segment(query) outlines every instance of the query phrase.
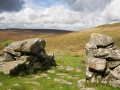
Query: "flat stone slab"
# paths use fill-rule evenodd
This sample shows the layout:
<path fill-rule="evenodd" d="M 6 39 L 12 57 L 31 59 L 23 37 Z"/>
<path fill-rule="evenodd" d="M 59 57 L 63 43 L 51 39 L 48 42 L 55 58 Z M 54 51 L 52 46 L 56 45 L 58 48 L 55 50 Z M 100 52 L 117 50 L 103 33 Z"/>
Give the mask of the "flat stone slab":
<path fill-rule="evenodd" d="M 55 66 L 60 70 L 66 69 L 65 68 L 65 67 L 61 65 L 59 66 Z"/>
<path fill-rule="evenodd" d="M 79 90 L 95 90 L 97 89 L 91 88 L 82 88 Z"/>
<path fill-rule="evenodd" d="M 26 81 L 28 82 L 24 82 L 24 83 L 36 85 L 41 85 L 37 82 L 32 82 Z"/>
<path fill-rule="evenodd" d="M 71 71 L 75 69 L 69 66 L 66 66 L 66 70 L 69 71 Z"/>
<path fill-rule="evenodd" d="M 3 86 L 3 83 L 0 82 L 0 86 Z"/>
<path fill-rule="evenodd" d="M 71 85 L 73 83 L 66 80 L 57 78 L 56 78 L 55 77 L 54 81 L 62 83 Z"/>
<path fill-rule="evenodd" d="M 68 76 L 68 74 L 66 73 L 58 73 L 55 75 L 62 76 Z"/>
<path fill-rule="evenodd" d="M 55 73 L 55 70 L 49 70 L 46 72 L 51 73 Z"/>

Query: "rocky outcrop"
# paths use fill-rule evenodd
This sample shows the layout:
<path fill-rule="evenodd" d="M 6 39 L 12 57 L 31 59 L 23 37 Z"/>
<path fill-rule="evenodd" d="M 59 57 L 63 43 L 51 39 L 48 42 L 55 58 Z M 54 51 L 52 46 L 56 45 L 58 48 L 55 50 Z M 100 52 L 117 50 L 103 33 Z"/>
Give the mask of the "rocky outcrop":
<path fill-rule="evenodd" d="M 114 40 L 110 37 L 109 36 L 97 33 L 93 33 L 92 35 L 91 33 L 91 37 L 90 42 L 87 43 L 85 47 L 86 51 L 86 66 L 87 64 L 86 73 L 86 80 L 90 80 L 92 82 L 97 82 L 101 80 L 103 80 L 109 82 L 111 86 L 115 86 L 115 83 L 117 83 L 116 86 L 119 86 L 119 83 L 118 85 L 120 78 L 120 50 L 116 50 L 118 49 L 114 46 Z"/>
<path fill-rule="evenodd" d="M 9 45 L 8 46 L 4 48 L 3 52 L 0 56 L 0 72 L 3 72 L 5 74 L 10 74 L 14 75 L 23 74 L 29 74 L 34 73 L 38 70 L 41 70 L 52 67 L 52 66 L 56 66 L 56 63 L 54 59 L 54 54 L 47 55 L 45 50 L 45 46 L 46 44 L 45 40 L 44 40 L 37 38 L 32 38 L 34 39 L 29 39 L 21 41 L 14 42 Z"/>

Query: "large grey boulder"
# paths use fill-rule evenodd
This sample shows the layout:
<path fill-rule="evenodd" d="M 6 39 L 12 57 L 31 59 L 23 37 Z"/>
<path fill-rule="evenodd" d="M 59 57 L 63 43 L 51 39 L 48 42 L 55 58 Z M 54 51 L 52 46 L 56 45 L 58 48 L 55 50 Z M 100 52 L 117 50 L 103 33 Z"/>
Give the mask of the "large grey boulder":
<path fill-rule="evenodd" d="M 28 39 L 21 41 L 14 42 L 9 45 L 8 46 L 4 48 L 3 52 L 0 56 L 0 72 L 3 72 L 5 74 L 17 75 L 18 74 L 22 75 L 26 74 L 30 74 L 34 73 L 38 70 L 45 70 L 51 68 L 52 66 L 56 66 L 56 63 L 54 59 L 54 54 L 48 55 L 46 53 L 45 48 L 46 42 L 44 40 L 37 38 L 31 38 L 33 39 Z"/>
<path fill-rule="evenodd" d="M 37 54 L 40 50 L 41 50 L 46 46 L 42 43 L 45 41 L 38 39 L 40 38 L 36 38 L 34 39 L 28 39 L 23 41 L 23 46 L 21 47 L 21 51 L 27 53 Z M 44 45 L 44 46 L 43 47 L 43 45 Z"/>
<path fill-rule="evenodd" d="M 46 42 L 43 40 L 38 38 L 34 38 L 32 39 L 27 39 L 22 41 L 18 41 L 10 44 L 11 45 L 7 45 L 9 46 L 5 48 L 4 51 L 10 53 L 14 54 L 16 52 L 20 52 L 29 53 L 36 54 L 41 50 L 45 48 Z"/>
<path fill-rule="evenodd" d="M 110 37 L 109 36 L 97 33 L 93 33 L 92 35 L 91 33 L 91 37 L 90 42 L 94 43 L 97 47 L 105 47 L 109 45 L 113 45 L 114 44 L 114 40 Z"/>

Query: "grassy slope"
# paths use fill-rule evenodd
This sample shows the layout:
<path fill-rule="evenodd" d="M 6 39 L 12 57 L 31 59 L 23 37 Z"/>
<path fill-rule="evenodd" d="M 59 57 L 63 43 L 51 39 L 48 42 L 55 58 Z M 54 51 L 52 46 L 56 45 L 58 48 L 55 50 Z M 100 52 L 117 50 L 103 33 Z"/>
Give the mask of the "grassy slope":
<path fill-rule="evenodd" d="M 120 47 L 120 23 L 116 23 L 118 24 L 106 25 L 102 25 L 98 27 L 87 30 L 85 30 L 74 32 L 67 34 L 51 38 L 46 39 L 47 43 L 46 49 L 49 51 L 50 50 L 56 50 L 56 48 L 59 52 L 59 50 L 62 51 L 60 50 L 66 51 L 70 51 L 83 50 L 86 43 L 89 41 L 91 33 L 99 33 L 103 34 L 108 35 L 114 39 L 115 40 L 115 44 L 119 47 Z"/>

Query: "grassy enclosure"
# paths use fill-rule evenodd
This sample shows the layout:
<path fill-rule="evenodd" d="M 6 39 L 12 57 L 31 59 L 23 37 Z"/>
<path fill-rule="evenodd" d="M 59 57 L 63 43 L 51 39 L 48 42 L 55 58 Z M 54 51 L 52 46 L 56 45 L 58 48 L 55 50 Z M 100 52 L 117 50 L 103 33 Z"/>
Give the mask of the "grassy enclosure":
<path fill-rule="evenodd" d="M 26 32 L 26 36 L 25 34 L 16 35 L 18 34 L 15 34 L 20 32 L 12 33 L 16 31 L 13 31 L 3 32 L 4 33 L 2 37 L 4 36 L 5 37 L 0 40 L 0 46 L 1 50 L 10 43 L 15 41 L 20 40 L 26 39 L 34 37 L 41 38 L 45 39 L 46 43 L 47 44 L 45 50 L 46 48 L 47 53 L 54 53 L 55 55 L 55 59 L 58 66 L 56 67 L 51 68 L 49 72 L 49 70 L 45 71 L 40 71 L 35 74 L 23 76 L 24 77 L 19 76 L 15 76 L 15 77 L 9 75 L 5 75 L 2 73 L 0 73 L 0 83 L 2 83 L 2 85 L 0 85 L 0 90 L 80 90 L 80 88 L 77 88 L 76 85 L 78 80 L 81 79 L 85 78 L 85 71 L 86 67 L 85 56 L 85 52 L 84 48 L 86 43 L 88 42 L 90 38 L 90 34 L 95 33 L 99 33 L 103 34 L 108 35 L 114 39 L 115 41 L 115 45 L 117 45 L 119 49 L 120 47 L 120 23 L 116 23 L 118 24 L 106 25 L 102 25 L 92 29 L 79 31 L 66 33 L 64 34 L 55 34 L 54 32 L 48 33 L 38 32 L 36 33 L 31 33 L 34 31 L 24 31 Z M 108 86 L 110 85 L 105 85 L 99 84 L 101 85 L 94 84 L 92 84 L 85 87 L 92 87 L 97 89 L 98 90 L 119 90 L 119 88 L 115 88 Z M 71 84 L 61 83 L 57 81 L 54 80 L 59 79 L 63 81 L 66 80 L 66 82 L 73 83 Z M 68 70 L 66 69 L 70 68 L 73 70 Z M 0 31 L 0 35 L 2 35 L 2 31 L 1 33 Z M 8 35 L 8 37 L 6 37 L 5 36 L 6 35 Z"/>

